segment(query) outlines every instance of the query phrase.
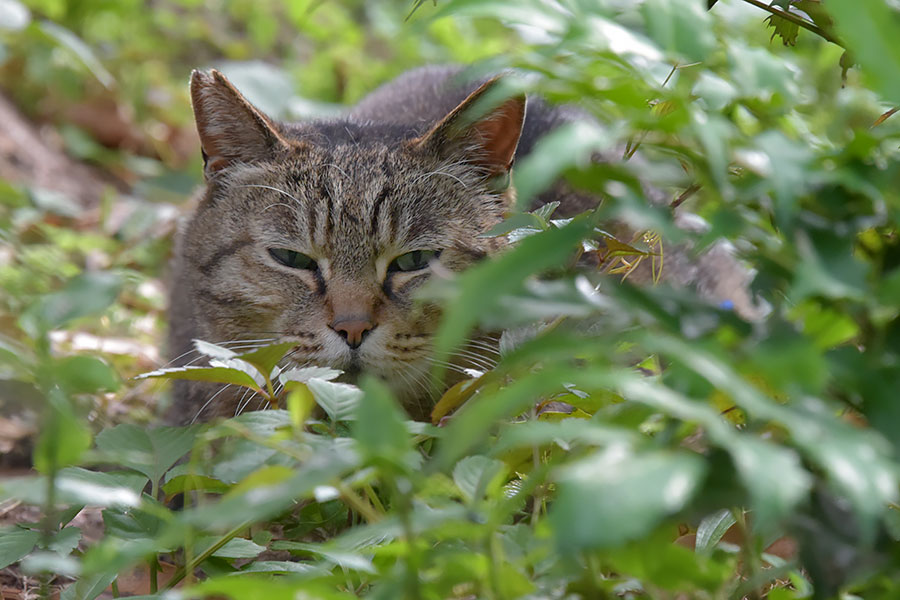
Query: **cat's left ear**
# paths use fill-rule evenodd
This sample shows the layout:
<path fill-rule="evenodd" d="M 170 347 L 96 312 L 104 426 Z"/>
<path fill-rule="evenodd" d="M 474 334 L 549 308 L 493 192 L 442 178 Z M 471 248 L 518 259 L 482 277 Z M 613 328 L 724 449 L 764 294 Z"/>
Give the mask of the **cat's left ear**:
<path fill-rule="evenodd" d="M 215 70 L 208 73 L 193 71 L 191 79 L 191 94 L 196 123 L 204 157 L 204 171 L 207 178 L 234 163 L 241 162 L 249 163 L 268 159 L 288 146 L 271 120 L 244 98 L 225 76 Z"/>
<path fill-rule="evenodd" d="M 501 77 L 497 76 L 483 84 L 470 95 L 427 133 L 413 142 L 413 146 L 437 153 L 463 153 L 471 163 L 482 168 L 486 177 L 499 182 L 508 181 L 509 172 L 513 164 L 525 117 L 526 107 L 526 97 L 523 93 L 502 98 Z"/>

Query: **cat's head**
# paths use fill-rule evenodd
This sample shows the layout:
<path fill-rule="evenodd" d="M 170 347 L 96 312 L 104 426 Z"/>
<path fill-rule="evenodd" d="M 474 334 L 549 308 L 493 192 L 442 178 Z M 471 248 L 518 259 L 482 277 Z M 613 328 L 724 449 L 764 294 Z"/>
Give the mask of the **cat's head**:
<path fill-rule="evenodd" d="M 525 115 L 525 96 L 515 96 L 485 108 L 494 80 L 483 85 L 437 124 L 390 125 L 341 121 L 278 125 L 249 103 L 219 72 L 194 72 L 191 83 L 192 100 L 205 161 L 207 191 L 184 235 L 182 250 L 182 283 L 188 285 L 198 335 L 210 341 L 276 339 L 298 343 L 291 357 L 295 363 L 329 366 L 351 372 L 368 371 L 383 377 L 406 401 L 427 393 L 425 378 L 430 368 L 431 340 L 439 315 L 436 306 L 414 302 L 414 292 L 437 271 L 460 271 L 501 246 L 497 239 L 478 237 L 502 219 L 510 203 L 509 174 Z M 405 107 L 397 106 L 398 122 Z"/>

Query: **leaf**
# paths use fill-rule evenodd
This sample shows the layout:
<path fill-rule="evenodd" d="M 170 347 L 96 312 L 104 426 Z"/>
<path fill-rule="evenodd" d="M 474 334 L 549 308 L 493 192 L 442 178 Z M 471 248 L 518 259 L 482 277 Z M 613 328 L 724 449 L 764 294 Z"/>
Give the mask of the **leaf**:
<path fill-rule="evenodd" d="M 300 551 L 321 557 L 326 560 L 345 569 L 360 571 L 367 573 L 376 573 L 370 559 L 358 553 L 351 552 L 329 548 L 325 545 L 298 542 L 284 541 L 279 541 L 272 544 L 272 549 L 298 551 Z"/>
<path fill-rule="evenodd" d="M 326 413 L 332 422 L 355 420 L 356 409 L 364 393 L 356 387 L 348 384 L 331 382 L 316 378 L 312 378 L 307 381 L 307 386 L 312 393 L 317 403 Z"/>
<path fill-rule="evenodd" d="M 33 463 L 35 468 L 44 475 L 52 475 L 59 469 L 78 462 L 83 454 L 91 445 L 91 432 L 75 414 L 67 398 L 63 397 L 58 387 L 50 391 L 47 404 L 47 409 L 40 433 L 33 454 Z"/>
<path fill-rule="evenodd" d="M 775 15 L 771 15 L 766 19 L 767 27 L 773 28 L 772 39 L 777 35 L 782 39 L 783 46 L 792 46 L 796 44 L 796 40 L 799 32 L 799 25 L 794 22 Z"/>
<path fill-rule="evenodd" d="M 127 507 L 134 507 L 140 504 L 140 495 L 130 487 L 123 485 L 120 479 L 111 474 L 91 471 L 78 467 L 68 467 L 60 471 L 56 479 L 55 484 L 59 501 L 75 504 L 104 507 L 110 506 Z"/>
<path fill-rule="evenodd" d="M 71 553 L 77 546 L 82 536 L 82 530 L 77 527 L 72 526 L 64 528 L 56 533 L 48 544 L 48 549 L 65 556 Z"/>
<path fill-rule="evenodd" d="M 467 501 L 471 503 L 477 500 L 481 500 L 485 495 L 492 496 L 499 488 L 506 473 L 506 465 L 498 460 L 478 455 L 466 457 L 459 461 L 453 471 L 453 480 Z"/>
<path fill-rule="evenodd" d="M 896 8 L 885 2 L 855 2 L 851 0 L 829 0 L 826 5 L 828 11 L 834 19 L 836 29 L 852 54 L 856 63 L 860 65 L 868 81 L 884 99 L 895 104 L 900 104 L 900 49 L 895 42 L 900 34 L 900 16 Z"/>
<path fill-rule="evenodd" d="M 727 509 L 723 509 L 703 519 L 697 529 L 695 545 L 695 552 L 703 554 L 707 554 L 711 553 L 716 545 L 722 538 L 731 526 L 735 524 L 735 519 L 731 511 Z"/>
<path fill-rule="evenodd" d="M 371 459 L 379 463 L 383 461 L 396 465 L 402 465 L 406 462 L 411 449 L 410 439 L 405 423 L 404 414 L 383 382 L 368 376 L 363 383 L 365 395 L 364 401 L 357 403 L 355 414 L 355 420 L 351 428 L 352 434 L 359 444 L 360 450 Z"/>
<path fill-rule="evenodd" d="M 342 371 L 325 367 L 304 367 L 284 371 L 278 375 L 278 379 L 282 384 L 286 385 L 291 382 L 307 383 L 309 379 L 316 378 L 321 380 L 328 381 L 335 379 L 343 373 Z"/>
<path fill-rule="evenodd" d="M 42 21 L 40 25 L 41 30 L 75 55 L 106 89 L 112 89 L 115 85 L 115 79 L 105 68 L 89 46 L 71 31 L 55 23 L 48 21 Z"/>
<path fill-rule="evenodd" d="M 431 422 L 436 425 L 448 414 L 462 405 L 477 392 L 479 388 L 484 382 L 487 374 L 474 379 L 465 379 L 455 384 L 446 391 L 435 405 L 431 412 Z"/>
<path fill-rule="evenodd" d="M 593 222 L 587 218 L 579 218 L 563 227 L 551 229 L 523 240 L 518 246 L 495 259 L 471 268 L 459 278 L 459 295 L 446 309 L 444 317 L 435 338 L 435 350 L 440 356 L 445 354 L 464 339 L 480 315 L 496 307 L 501 297 L 521 285 L 522 281 L 530 275 L 563 262 L 575 248 L 581 239 L 593 231 Z"/>
<path fill-rule="evenodd" d="M 254 558 L 267 549 L 264 546 L 259 545 L 250 540 L 242 538 L 233 538 L 220 548 L 214 552 L 212 556 L 223 558 Z M 197 546 L 195 549 L 195 555 L 204 552 L 210 547 L 220 540 L 216 537 L 205 537 L 197 540 Z"/>
<path fill-rule="evenodd" d="M 23 330 L 32 338 L 38 338 L 49 330 L 61 327 L 75 319 L 100 313 L 107 309 L 117 298 L 122 287 L 122 281 L 119 275 L 109 272 L 86 272 L 71 279 L 62 290 L 41 297 L 36 303 L 29 307 L 21 317 L 19 323 Z"/>
<path fill-rule="evenodd" d="M 559 492 L 549 514 L 560 551 L 571 552 L 586 548 L 615 547 L 650 532 L 663 518 L 681 510 L 698 490 L 706 472 L 707 464 L 698 456 L 682 452 L 639 452 L 627 445 L 617 444 L 564 467 L 558 477 Z"/>
<path fill-rule="evenodd" d="M 294 341 L 266 346 L 244 354 L 237 355 L 235 358 L 251 364 L 258 369 L 260 373 L 268 375 L 272 372 L 276 364 L 283 358 L 286 353 L 297 345 Z"/>
<path fill-rule="evenodd" d="M 183 367 L 166 368 L 138 375 L 135 379 L 157 378 L 200 381 L 236 385 L 256 390 L 260 389 L 256 381 L 244 371 L 238 369 L 218 366 L 210 367 L 187 366 Z"/>
<path fill-rule="evenodd" d="M 60 600 L 92 600 L 100 595 L 109 588 L 112 583 L 119 576 L 116 571 L 108 572 L 91 575 L 84 575 L 78 578 L 74 584 L 70 585 L 63 590 L 60 595 Z"/>
<path fill-rule="evenodd" d="M 69 394 L 85 394 L 114 391 L 118 389 L 120 382 L 116 372 L 103 359 L 83 355 L 66 357 L 54 362 L 51 367 L 52 375 Z"/>
<path fill-rule="evenodd" d="M 663 50 L 692 62 L 703 61 L 717 45 L 710 16 L 700 0 L 648 0 L 641 5 L 641 13 L 646 23 L 648 34 Z"/>
<path fill-rule="evenodd" d="M 595 123 L 584 121 L 578 121 L 562 125 L 542 137 L 536 144 L 534 150 L 524 157 L 515 170 L 514 179 L 516 190 L 516 206 L 520 209 L 528 207 L 531 200 L 551 185 L 567 169 L 574 166 L 590 164 L 594 153 L 610 148 L 613 142 L 610 134 Z M 530 220 L 523 216 L 522 221 Z M 545 228 L 539 224 L 538 229 Z"/>
<path fill-rule="evenodd" d="M 158 427 L 149 429 L 127 424 L 123 424 L 105 430 L 98 434 L 96 442 L 97 448 L 118 464 L 135 470 L 147 476 L 154 484 L 158 483 L 166 472 L 193 447 L 198 427 Z"/>
<path fill-rule="evenodd" d="M 29 24 L 31 17 L 29 10 L 22 3 L 17 0 L 0 0 L 0 30 L 19 31 L 23 29 Z"/>
<path fill-rule="evenodd" d="M 34 549 L 41 536 L 40 532 L 13 527 L 0 529 L 0 568 L 4 568 L 20 560 Z"/>

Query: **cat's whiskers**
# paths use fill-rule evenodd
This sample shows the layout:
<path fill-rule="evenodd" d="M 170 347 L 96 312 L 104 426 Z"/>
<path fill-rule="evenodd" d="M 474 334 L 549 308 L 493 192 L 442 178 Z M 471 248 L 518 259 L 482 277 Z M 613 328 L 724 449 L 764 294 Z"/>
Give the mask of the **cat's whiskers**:
<path fill-rule="evenodd" d="M 217 396 L 223 392 L 233 384 L 226 384 L 208 399 L 201 407 L 194 416 L 190 423 L 190 424 L 194 424 L 196 422 L 200 415 L 206 408 Z"/>

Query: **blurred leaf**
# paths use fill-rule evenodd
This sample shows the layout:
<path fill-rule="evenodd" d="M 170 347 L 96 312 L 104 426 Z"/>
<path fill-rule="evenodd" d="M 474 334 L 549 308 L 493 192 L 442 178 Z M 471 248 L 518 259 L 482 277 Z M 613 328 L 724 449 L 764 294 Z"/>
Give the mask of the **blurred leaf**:
<path fill-rule="evenodd" d="M 579 121 L 562 125 L 540 139 L 532 152 L 525 157 L 516 167 L 513 177 L 513 181 L 516 189 L 516 203 L 520 209 L 529 206 L 531 199 L 549 187 L 561 174 L 565 169 L 578 165 L 585 165 L 590 163 L 595 152 L 607 149 L 612 146 L 612 138 L 599 124 L 585 121 Z M 528 220 L 523 216 L 522 221 Z"/>
<path fill-rule="evenodd" d="M 369 377 L 364 380 L 363 387 L 366 399 L 355 406 L 355 419 L 351 429 L 353 436 L 359 444 L 360 450 L 371 459 L 379 462 L 386 461 L 392 464 L 403 464 L 411 448 L 403 413 L 385 384 L 375 378 Z"/>
<path fill-rule="evenodd" d="M 115 85 L 115 79 L 105 68 L 89 46 L 70 30 L 50 21 L 41 21 L 40 26 L 41 30 L 65 48 L 74 54 L 105 88 L 112 89 Z"/>
<path fill-rule="evenodd" d="M 495 307 L 502 295 L 516 289 L 526 277 L 565 260 L 583 237 L 593 230 L 593 224 L 590 218 L 580 218 L 561 228 L 554 228 L 523 240 L 517 247 L 490 262 L 483 263 L 470 269 L 459 278 L 459 297 L 449 305 L 435 339 L 435 348 L 438 354 L 444 354 L 463 340 L 480 315 Z"/>
<path fill-rule="evenodd" d="M 456 464 L 453 471 L 453 479 L 467 501 L 471 503 L 481 499 L 486 495 L 490 495 L 501 483 L 500 479 L 506 472 L 506 466 L 500 461 L 483 456 L 475 455 L 465 457 Z"/>
<path fill-rule="evenodd" d="M 731 526 L 735 524 L 735 519 L 731 511 L 726 508 L 704 518 L 697 528 L 695 546 L 695 552 L 700 553 L 710 554 Z"/>
<path fill-rule="evenodd" d="M 617 444 L 564 467 L 557 477 L 559 492 L 549 514 L 559 550 L 568 553 L 585 548 L 615 547 L 644 535 L 653 529 L 661 519 L 682 509 L 698 489 L 705 475 L 707 464 L 698 456 L 686 453 L 654 452 L 638 452 L 626 445 Z"/>
<path fill-rule="evenodd" d="M 838 32 L 851 50 L 855 61 L 862 66 L 864 73 L 875 89 L 888 101 L 896 104 L 900 103 L 900 49 L 895 42 L 900 34 L 900 16 L 896 8 L 885 2 L 869 2 L 861 3 L 850 0 L 828 0 L 827 10 L 834 18 Z"/>
<path fill-rule="evenodd" d="M 671 54 L 684 58 L 691 62 L 703 61 L 716 46 L 716 39 L 712 29 L 712 20 L 702 4 L 702 0 L 649 0 L 641 4 L 641 13 L 646 23 L 649 35 L 656 41 L 659 46 Z"/>
<path fill-rule="evenodd" d="M 149 429 L 127 424 L 122 424 L 103 431 L 97 436 L 96 442 L 97 448 L 118 464 L 135 470 L 145 475 L 155 484 L 160 481 L 165 472 L 170 468 L 192 448 L 198 427 L 158 427 Z"/>
<path fill-rule="evenodd" d="M 109 272 L 86 272 L 70 280 L 62 290 L 42 297 L 36 303 L 29 307 L 19 320 L 20 325 L 30 337 L 37 338 L 51 329 L 60 327 L 75 319 L 100 313 L 107 309 L 117 298 L 122 287 L 122 280 L 117 274 Z"/>
<path fill-rule="evenodd" d="M 51 368 L 56 379 L 70 394 L 84 394 L 113 391 L 118 389 L 120 382 L 116 373 L 106 362 L 99 358 L 83 356 L 70 356 L 54 362 Z"/>
<path fill-rule="evenodd" d="M 75 414 L 69 402 L 56 390 L 52 390 L 49 396 L 40 434 L 35 446 L 32 459 L 35 469 L 45 475 L 54 475 L 58 469 L 78 462 L 85 450 L 89 449 L 91 442 L 91 432 Z"/>
<path fill-rule="evenodd" d="M 14 31 L 18 31 L 23 29 L 29 24 L 31 17 L 29 10 L 21 3 L 17 0 L 0 0 L 0 30 L 4 29 Z"/>
<path fill-rule="evenodd" d="M 39 531 L 35 531 L 23 529 L 16 527 L 6 527 L 0 531 L 0 568 L 4 568 L 18 561 L 31 552 L 34 548 L 39 540 L 41 535 Z"/>

